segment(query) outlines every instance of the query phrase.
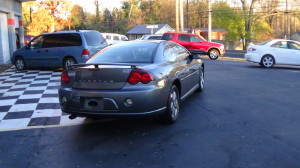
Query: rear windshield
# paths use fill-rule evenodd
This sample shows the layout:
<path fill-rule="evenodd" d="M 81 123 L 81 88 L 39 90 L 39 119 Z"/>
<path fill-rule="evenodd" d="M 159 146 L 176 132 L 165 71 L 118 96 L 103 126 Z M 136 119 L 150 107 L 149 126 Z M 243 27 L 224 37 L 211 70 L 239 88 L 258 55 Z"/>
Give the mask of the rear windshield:
<path fill-rule="evenodd" d="M 144 42 L 140 43 L 134 42 L 127 42 L 129 43 L 116 44 L 108 48 L 103 49 L 102 51 L 95 55 L 85 63 L 99 63 L 103 62 L 108 63 L 152 63 L 154 55 L 159 44 L 155 43 L 148 43 Z"/>
<path fill-rule="evenodd" d="M 107 42 L 106 41 L 103 37 L 100 32 L 94 31 L 90 31 L 92 32 L 83 32 L 84 35 L 88 46 L 107 46 Z"/>
<path fill-rule="evenodd" d="M 161 40 L 169 40 L 173 39 L 174 35 L 175 34 L 164 34 L 161 38 Z"/>

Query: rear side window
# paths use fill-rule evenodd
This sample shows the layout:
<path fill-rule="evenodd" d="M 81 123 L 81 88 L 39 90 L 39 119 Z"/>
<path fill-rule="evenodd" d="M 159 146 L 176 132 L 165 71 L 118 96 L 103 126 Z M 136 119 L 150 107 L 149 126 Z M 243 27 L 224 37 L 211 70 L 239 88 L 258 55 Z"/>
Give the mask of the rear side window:
<path fill-rule="evenodd" d="M 121 41 L 128 41 L 128 38 L 125 36 L 121 36 Z"/>
<path fill-rule="evenodd" d="M 111 36 L 110 35 L 106 35 L 106 38 L 107 40 L 111 40 Z"/>
<path fill-rule="evenodd" d="M 119 41 L 119 36 L 113 36 L 113 40 L 115 40 Z"/>
<path fill-rule="evenodd" d="M 182 34 L 178 35 L 178 40 L 181 41 L 190 41 L 190 36 L 189 35 L 185 35 Z"/>
<path fill-rule="evenodd" d="M 76 33 L 70 33 L 66 34 L 57 34 L 45 35 L 42 47 L 45 48 L 62 47 L 76 46 L 80 46 L 82 45 L 82 41 L 80 35 Z"/>
<path fill-rule="evenodd" d="M 166 47 L 164 52 L 165 60 L 169 62 L 172 62 L 179 61 L 183 60 L 187 58 L 189 54 L 185 48 L 179 45 L 175 44 L 172 44 Z"/>
<path fill-rule="evenodd" d="M 164 34 L 161 38 L 161 40 L 172 40 L 174 36 L 174 34 Z"/>
<path fill-rule="evenodd" d="M 107 46 L 106 40 L 103 37 L 100 32 L 94 31 L 90 31 L 92 32 L 83 32 L 84 35 L 88 46 Z"/>

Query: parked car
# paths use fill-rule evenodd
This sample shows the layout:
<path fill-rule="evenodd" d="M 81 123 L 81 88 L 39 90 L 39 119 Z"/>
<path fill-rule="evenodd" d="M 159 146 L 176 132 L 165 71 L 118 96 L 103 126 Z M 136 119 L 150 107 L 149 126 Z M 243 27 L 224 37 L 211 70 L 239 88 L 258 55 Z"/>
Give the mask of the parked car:
<path fill-rule="evenodd" d="M 31 35 L 24 35 L 24 44 L 26 45 L 36 36 Z"/>
<path fill-rule="evenodd" d="M 153 34 L 151 35 L 147 34 L 149 35 L 144 35 L 139 39 L 142 40 L 160 40 L 162 36 L 163 35 L 157 35 Z"/>
<path fill-rule="evenodd" d="M 170 123 L 175 122 L 178 116 L 180 103 L 195 91 L 202 91 L 204 87 L 204 62 L 196 55 L 192 55 L 182 46 L 169 41 L 162 41 L 131 41 L 113 45 L 101 51 L 92 57 L 84 64 L 70 65 L 61 75 L 61 85 L 59 89 L 59 100 L 62 112 L 71 114 L 69 118 L 72 119 L 78 116 L 94 117 L 101 116 L 133 116 L 160 115 L 163 122 Z"/>
<path fill-rule="evenodd" d="M 107 42 L 102 36 L 100 32 L 93 30 L 78 30 L 74 31 L 62 31 L 42 34 L 36 37 L 25 46 L 15 51 L 11 57 L 11 61 L 19 71 L 31 67 L 49 67 L 53 68 L 60 67 L 64 67 L 68 65 L 79 63 L 84 63 L 90 57 L 107 46 Z"/>
<path fill-rule="evenodd" d="M 253 45 L 253 44 L 248 47 L 247 52 L 245 55 L 245 59 L 250 62 L 253 62 L 258 63 L 263 67 L 269 68 L 276 64 L 296 65 L 300 65 L 300 43 L 296 41 L 281 39 L 273 39 L 275 40 L 270 40 L 257 45 Z"/>
<path fill-rule="evenodd" d="M 109 46 L 110 45 L 111 45 L 126 41 L 128 41 L 128 38 L 124 35 L 112 33 L 102 33 L 103 36 L 106 40 Z"/>
<path fill-rule="evenodd" d="M 168 33 L 164 33 L 161 39 L 164 40 L 169 40 L 177 43 L 180 44 L 190 51 L 190 52 L 194 54 L 197 53 L 201 54 L 205 54 L 209 56 L 209 58 L 214 60 L 226 53 L 225 52 L 224 45 L 219 43 L 211 42 L 209 42 L 202 37 L 202 36 L 196 34 L 177 32 L 166 32 Z"/>

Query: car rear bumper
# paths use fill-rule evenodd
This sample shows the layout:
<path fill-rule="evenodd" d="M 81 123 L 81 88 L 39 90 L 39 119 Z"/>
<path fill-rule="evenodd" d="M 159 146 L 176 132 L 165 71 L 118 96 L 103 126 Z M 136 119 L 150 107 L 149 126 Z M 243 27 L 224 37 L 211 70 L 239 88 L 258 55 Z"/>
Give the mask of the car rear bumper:
<path fill-rule="evenodd" d="M 140 116 L 146 116 L 159 114 L 163 113 L 166 109 L 167 100 L 167 96 L 163 96 L 162 88 L 151 88 L 144 90 L 123 90 L 113 91 L 81 90 L 75 90 L 68 88 L 59 88 L 59 101 L 61 106 L 61 110 L 66 113 L 73 114 L 80 116 Z M 131 105 L 126 101 L 133 102 Z"/>
<path fill-rule="evenodd" d="M 252 53 L 246 53 L 244 56 L 247 61 L 251 62 L 260 63 L 261 61 L 261 57 L 259 55 Z"/>

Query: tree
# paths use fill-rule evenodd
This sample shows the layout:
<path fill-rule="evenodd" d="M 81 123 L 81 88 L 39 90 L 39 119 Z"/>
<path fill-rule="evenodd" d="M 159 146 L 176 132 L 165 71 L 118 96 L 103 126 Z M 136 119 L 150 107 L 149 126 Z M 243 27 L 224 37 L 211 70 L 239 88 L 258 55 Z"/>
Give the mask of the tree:
<path fill-rule="evenodd" d="M 207 0 L 194 0 L 190 2 L 189 3 L 189 11 L 187 11 L 189 15 L 189 27 L 193 28 L 202 27 L 207 27 L 207 21 L 208 15 L 207 11 L 208 9 L 208 5 Z"/>
<path fill-rule="evenodd" d="M 69 25 L 68 24 L 69 28 L 70 29 L 85 29 L 86 27 L 86 15 L 82 7 L 78 5 L 74 5 L 69 16 L 69 23 L 68 21 Z"/>
<path fill-rule="evenodd" d="M 212 23 L 214 28 L 221 28 L 227 30 L 226 39 L 228 41 L 238 41 L 243 38 L 244 34 L 245 34 L 244 25 L 244 19 L 242 16 L 241 10 L 234 8 L 230 7 L 228 3 L 224 1 L 222 2 L 218 2 L 213 4 L 212 9 L 213 7 L 212 18 L 213 18 Z"/>
<path fill-rule="evenodd" d="M 50 31 L 54 31 L 55 29 L 55 25 L 59 20 L 61 23 L 62 24 L 67 24 L 67 22 L 61 22 L 63 21 L 67 21 L 68 15 L 69 15 L 72 8 L 72 7 L 71 3 L 67 0 L 38 0 L 37 3 L 39 4 L 39 8 L 41 7 L 48 11 L 51 17 L 51 18 L 49 21 L 51 25 L 50 30 Z"/>
<path fill-rule="evenodd" d="M 54 30 L 58 30 L 64 28 L 64 26 L 68 25 L 68 16 L 70 12 L 72 5 L 68 0 L 38 0 L 40 1 L 30 2 L 26 2 L 22 3 L 22 10 L 24 14 L 23 16 L 25 19 L 25 26 L 26 31 L 28 34 L 37 35 L 46 32 L 53 32 Z"/>

